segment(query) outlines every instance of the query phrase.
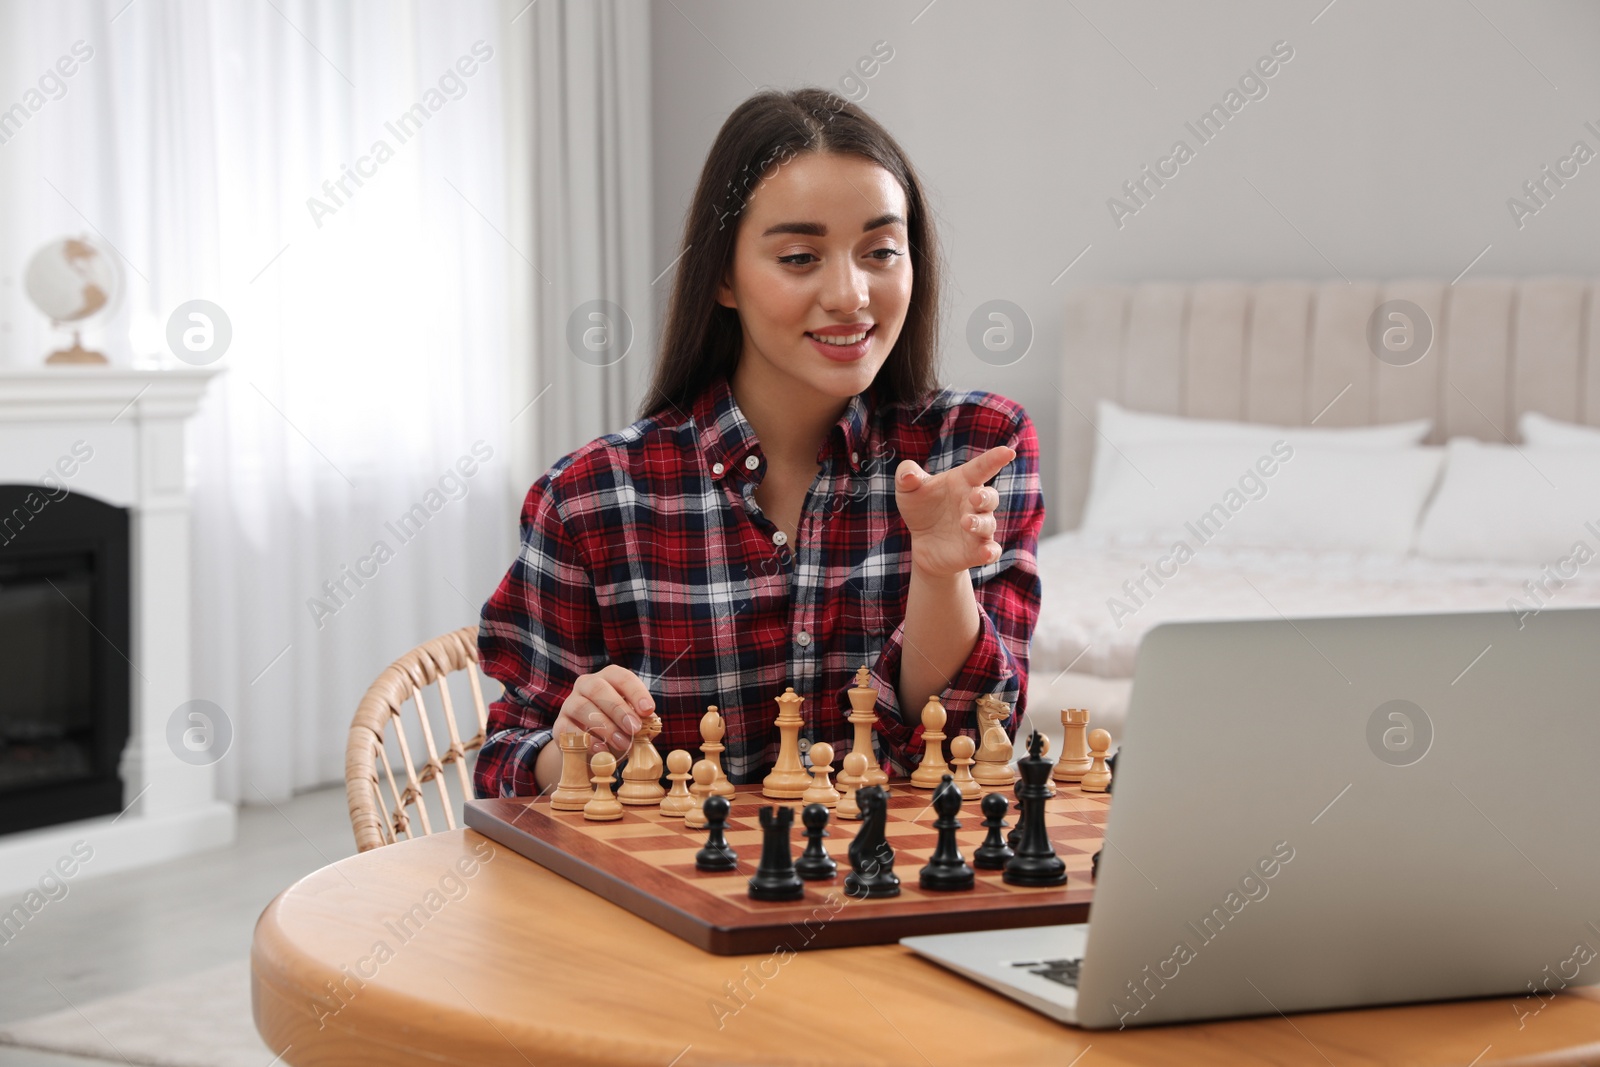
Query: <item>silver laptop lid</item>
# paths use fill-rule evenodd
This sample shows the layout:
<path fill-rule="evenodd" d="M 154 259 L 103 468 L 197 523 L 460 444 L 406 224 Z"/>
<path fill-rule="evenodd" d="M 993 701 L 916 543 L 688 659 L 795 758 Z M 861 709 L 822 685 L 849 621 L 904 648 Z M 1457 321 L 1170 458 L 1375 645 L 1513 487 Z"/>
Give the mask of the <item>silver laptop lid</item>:
<path fill-rule="evenodd" d="M 1140 646 L 1080 983 L 1079 1023 L 1101 1027 L 1522 992 L 1528 1014 L 1566 985 L 1600 982 L 1600 769 L 1600 609 L 1548 609 L 1525 619 L 1512 612 L 1173 623 L 1152 628 Z"/>

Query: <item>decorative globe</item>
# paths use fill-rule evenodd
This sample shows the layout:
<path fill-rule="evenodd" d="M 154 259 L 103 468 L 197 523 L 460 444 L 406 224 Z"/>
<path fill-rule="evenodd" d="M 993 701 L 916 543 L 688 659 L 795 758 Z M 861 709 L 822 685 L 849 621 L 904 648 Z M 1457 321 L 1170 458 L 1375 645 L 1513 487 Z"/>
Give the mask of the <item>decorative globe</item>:
<path fill-rule="evenodd" d="M 91 320 L 109 315 L 114 311 L 123 291 L 123 275 L 119 264 L 99 246 L 84 237 L 67 237 L 53 241 L 39 249 L 30 260 L 25 271 L 24 288 L 32 303 L 57 326 L 71 324 L 74 328 L 74 347 L 51 354 L 49 362 L 107 362 L 102 354 L 84 350 L 79 340 L 78 327 Z"/>

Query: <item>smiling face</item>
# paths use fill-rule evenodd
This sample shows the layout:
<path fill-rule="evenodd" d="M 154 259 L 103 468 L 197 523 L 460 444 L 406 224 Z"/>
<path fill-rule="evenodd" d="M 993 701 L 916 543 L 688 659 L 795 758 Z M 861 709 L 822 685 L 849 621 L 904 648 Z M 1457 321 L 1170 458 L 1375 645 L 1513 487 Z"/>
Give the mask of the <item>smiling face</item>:
<path fill-rule="evenodd" d="M 846 400 L 868 387 L 893 348 L 906 318 L 912 287 L 905 192 L 888 170 L 860 156 L 805 152 L 773 170 L 755 189 L 739 222 L 732 267 L 718 294 L 719 303 L 738 310 L 744 336 L 737 372 L 741 379 L 790 394 Z"/>

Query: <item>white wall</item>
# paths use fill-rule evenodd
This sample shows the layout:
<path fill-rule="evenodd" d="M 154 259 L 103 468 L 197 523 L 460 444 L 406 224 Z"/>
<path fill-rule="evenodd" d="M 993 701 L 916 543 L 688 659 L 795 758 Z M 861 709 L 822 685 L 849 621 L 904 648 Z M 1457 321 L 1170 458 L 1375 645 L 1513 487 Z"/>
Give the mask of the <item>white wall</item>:
<path fill-rule="evenodd" d="M 1055 378 L 1064 290 L 1096 282 L 1223 277 L 1382 278 L 1411 275 L 1455 278 L 1469 266 L 1478 275 L 1600 274 L 1600 158 L 1586 165 L 1518 228 L 1506 201 L 1581 140 L 1600 154 L 1600 83 L 1600 6 L 1583 0 L 1451 0 L 1182 3 L 1034 0 L 1001 4 L 916 0 L 863 4 L 832 0 L 780 6 L 721 0 L 677 0 L 654 6 L 655 262 L 663 268 L 676 256 L 683 216 L 710 141 L 730 110 L 759 87 L 832 86 L 881 39 L 895 51 L 859 101 L 903 143 L 931 192 L 948 261 L 944 379 L 960 387 L 989 389 L 1024 401 L 1039 427 L 1046 489 L 1055 483 Z M 1211 107 L 1279 40 L 1294 54 L 1225 128 L 1119 229 L 1106 202 L 1181 138 L 1200 144 L 1183 126 Z M 989 367 L 965 347 L 965 323 L 978 304 L 995 297 L 1018 303 L 1034 321 L 1035 339 L 1029 355 L 1010 367 Z M 664 304 L 671 275 L 655 286 Z"/>

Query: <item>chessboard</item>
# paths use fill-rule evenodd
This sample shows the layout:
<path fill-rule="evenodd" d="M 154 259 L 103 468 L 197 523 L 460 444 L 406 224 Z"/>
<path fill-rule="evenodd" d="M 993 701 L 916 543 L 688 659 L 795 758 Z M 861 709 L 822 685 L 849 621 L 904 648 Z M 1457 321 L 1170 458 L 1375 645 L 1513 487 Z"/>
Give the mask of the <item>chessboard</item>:
<path fill-rule="evenodd" d="M 581 812 L 554 811 L 547 797 L 470 800 L 465 805 L 465 825 L 710 953 L 726 955 L 892 943 L 905 936 L 1084 922 L 1092 899 L 1091 860 L 1101 843 L 1111 797 L 1059 782 L 1046 805 L 1046 826 L 1056 852 L 1066 864 L 1069 881 L 1062 887 L 1020 887 L 1004 883 L 999 870 L 977 870 L 974 889 L 938 892 L 920 889 L 917 875 L 936 845 L 932 792 L 892 780 L 886 832 L 902 888 L 895 898 L 858 899 L 844 893 L 848 844 L 862 823 L 831 817 L 825 844 L 841 870 L 830 880 L 806 882 L 804 900 L 772 903 L 749 898 L 746 886 L 759 861 L 763 836 L 757 817 L 762 806 L 793 804 L 798 828 L 799 802 L 764 799 L 758 785 L 737 785 L 727 824 L 727 840 L 738 854 L 738 869 L 721 874 L 697 871 L 693 855 L 706 842 L 706 831 L 686 829 L 683 819 L 661 815 L 655 806 L 628 807 L 617 822 L 588 822 Z M 978 799 L 962 804 L 957 840 L 968 863 L 984 836 Z M 804 842 L 796 833 L 796 853 Z"/>

